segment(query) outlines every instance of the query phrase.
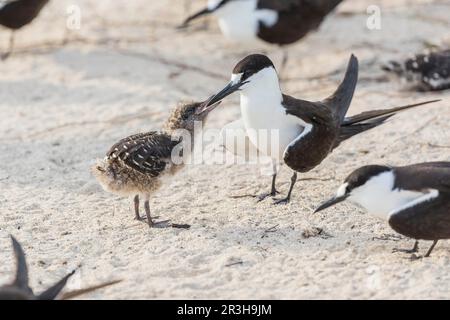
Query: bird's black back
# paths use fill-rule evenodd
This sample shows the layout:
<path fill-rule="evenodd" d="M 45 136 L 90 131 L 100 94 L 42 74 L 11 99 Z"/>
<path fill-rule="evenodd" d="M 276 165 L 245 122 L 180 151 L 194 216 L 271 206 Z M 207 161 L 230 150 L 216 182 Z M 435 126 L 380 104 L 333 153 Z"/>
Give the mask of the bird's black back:
<path fill-rule="evenodd" d="M 14 0 L 9 2 L 0 9 L 0 24 L 8 28 L 13 29 L 19 29 L 33 21 L 37 16 L 42 9 L 50 0 Z"/>
<path fill-rule="evenodd" d="M 293 43 L 299 40 L 311 31 L 317 29 L 325 18 L 342 0 L 258 0 L 258 9 L 269 9 L 277 11 L 279 16 L 279 20 L 274 26 L 268 27 L 261 22 L 259 30 L 258 37 L 267 42 L 274 44 L 285 45 Z"/>

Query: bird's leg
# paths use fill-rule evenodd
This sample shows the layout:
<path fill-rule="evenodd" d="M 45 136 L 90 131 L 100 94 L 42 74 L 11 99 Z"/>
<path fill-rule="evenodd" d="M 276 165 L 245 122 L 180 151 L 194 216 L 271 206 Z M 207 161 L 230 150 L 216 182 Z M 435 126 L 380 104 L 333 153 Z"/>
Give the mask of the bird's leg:
<path fill-rule="evenodd" d="M 145 213 L 146 211 L 147 221 L 149 226 L 151 229 L 154 225 L 153 221 L 151 217 L 150 207 L 149 200 L 150 199 L 146 199 L 144 203 Z"/>
<path fill-rule="evenodd" d="M 139 199 L 139 195 L 135 195 L 134 200 L 135 219 L 136 220 L 141 221 L 144 219 L 140 216 L 139 207 L 140 202 Z"/>
<path fill-rule="evenodd" d="M 288 204 L 290 201 L 292 192 L 295 184 L 297 180 L 297 172 L 294 172 L 293 176 L 291 178 L 291 183 L 287 197 L 283 199 L 276 200 L 274 203 L 275 204 Z"/>
<path fill-rule="evenodd" d="M 144 206 L 145 210 L 147 219 L 147 222 L 150 228 L 166 228 L 170 227 L 179 228 L 185 228 L 186 225 L 172 225 L 168 223 L 171 220 L 167 220 L 156 222 L 153 221 L 151 215 L 149 200 L 149 196 L 145 199 Z"/>
<path fill-rule="evenodd" d="M 271 191 L 267 193 L 264 193 L 255 197 L 258 198 L 258 202 L 260 202 L 264 200 L 268 197 L 272 197 L 277 196 L 275 195 L 279 193 L 276 189 L 276 178 L 277 174 L 274 174 L 272 177 Z"/>
<path fill-rule="evenodd" d="M 434 240 L 432 245 L 429 249 L 427 253 L 426 253 L 424 257 L 429 257 L 431 253 L 436 245 L 438 241 L 439 240 Z"/>
<path fill-rule="evenodd" d="M 394 253 L 399 252 L 411 254 L 413 253 L 417 253 L 419 249 L 419 241 L 416 240 L 412 249 L 404 249 L 394 248 L 392 252 Z"/>
<path fill-rule="evenodd" d="M 7 51 L 2 55 L 1 56 L 1 60 L 5 60 L 12 54 L 14 46 L 14 38 L 15 34 L 13 30 L 10 35 L 9 43 L 9 47 Z"/>

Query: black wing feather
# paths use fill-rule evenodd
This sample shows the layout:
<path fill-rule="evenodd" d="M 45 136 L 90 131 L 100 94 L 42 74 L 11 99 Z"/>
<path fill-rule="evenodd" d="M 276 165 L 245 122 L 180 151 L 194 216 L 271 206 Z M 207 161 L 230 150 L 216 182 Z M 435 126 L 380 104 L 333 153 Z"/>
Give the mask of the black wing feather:
<path fill-rule="evenodd" d="M 126 165 L 144 174 L 147 174 L 153 177 L 158 176 L 165 168 L 172 154 L 172 149 L 182 141 L 179 139 L 174 139 L 168 134 L 156 132 L 150 132 L 148 133 L 143 133 L 131 136 L 120 141 L 113 146 L 107 155 L 109 158 L 122 160 Z"/>

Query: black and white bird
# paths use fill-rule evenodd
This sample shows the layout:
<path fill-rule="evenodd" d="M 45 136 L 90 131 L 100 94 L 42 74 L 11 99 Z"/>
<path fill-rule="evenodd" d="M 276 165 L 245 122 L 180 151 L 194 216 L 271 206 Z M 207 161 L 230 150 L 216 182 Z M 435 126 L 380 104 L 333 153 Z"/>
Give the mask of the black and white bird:
<path fill-rule="evenodd" d="M 346 115 L 351 103 L 358 79 L 358 59 L 352 55 L 343 81 L 334 94 L 322 101 L 314 102 L 299 99 L 283 94 L 280 88 L 278 75 L 272 62 L 266 55 L 254 54 L 245 58 L 236 65 L 233 71 L 230 83 L 210 100 L 209 104 L 213 104 L 223 99 L 234 92 L 240 92 L 241 100 L 240 104 L 242 119 L 232 124 L 234 128 L 242 127 L 249 140 L 259 151 L 273 159 L 274 163 L 284 163 L 294 171 L 291 181 L 291 185 L 287 197 L 276 202 L 284 204 L 289 202 L 294 185 L 297 179 L 297 172 L 305 173 L 315 168 L 337 147 L 344 141 L 352 137 L 382 124 L 397 112 L 436 101 L 430 101 L 417 104 L 382 110 L 375 110 L 348 117 Z M 275 184 L 276 174 L 274 174 L 270 193 L 261 196 L 260 200 L 276 194 Z M 262 135 L 266 136 L 272 136 L 277 135 L 275 143 L 269 141 L 271 146 L 267 146 L 267 139 L 261 139 Z"/>
<path fill-rule="evenodd" d="M 139 211 L 140 203 L 140 198 L 144 198 L 144 207 L 149 227 L 160 227 L 189 228 L 188 225 L 171 224 L 167 226 L 166 221 L 155 223 L 152 219 L 150 211 L 150 196 L 160 188 L 165 178 L 175 175 L 185 164 L 179 157 L 188 157 L 188 150 L 184 148 L 189 143 L 193 149 L 195 123 L 204 121 L 209 113 L 218 103 L 213 104 L 206 111 L 205 107 L 206 102 L 182 104 L 175 109 L 167 121 L 162 131 L 155 131 L 133 135 L 123 139 L 112 146 L 103 160 L 98 160 L 96 165 L 92 166 L 92 171 L 99 182 L 106 191 L 122 196 L 130 196 L 134 197 L 135 220 L 142 221 Z M 188 137 L 179 136 L 178 130 L 187 130 Z M 183 141 L 183 138 L 188 138 L 192 141 Z"/>
<path fill-rule="evenodd" d="M 14 45 L 14 39 L 15 31 L 19 29 L 32 22 L 38 15 L 42 9 L 50 0 L 0 0 L 0 25 L 7 28 L 12 30 L 10 37 L 9 46 L 8 50 L 2 55 L 2 59 L 5 59 L 12 53 Z"/>
<path fill-rule="evenodd" d="M 211 14 L 215 15 L 218 19 L 220 28 L 223 34 L 232 41 L 249 44 L 260 41 L 271 44 L 283 46 L 295 43 L 304 37 L 310 32 L 319 28 L 325 17 L 335 9 L 343 0 L 209 0 L 206 8 L 187 18 L 181 26 L 186 26 L 194 20 L 200 17 Z M 287 52 L 285 51 L 282 65 L 284 66 L 287 60 Z"/>
<path fill-rule="evenodd" d="M 419 54 L 405 61 L 401 62 L 392 61 L 382 67 L 386 71 L 391 72 L 395 74 L 413 85 L 414 89 L 421 91 L 436 91 L 450 89 L 450 50 L 442 50 L 440 51 L 433 52 L 426 54 Z"/>
<path fill-rule="evenodd" d="M 29 286 L 28 268 L 24 251 L 19 243 L 15 238 L 11 236 L 13 248 L 16 260 L 16 273 L 14 281 L 10 284 L 0 287 L 0 300 L 53 300 L 60 296 L 61 296 L 61 299 L 70 299 L 117 283 L 121 281 L 114 281 L 95 286 L 88 288 L 65 293 L 62 296 L 60 294 L 67 282 L 69 278 L 73 275 L 75 271 L 71 272 L 51 287 L 38 295 L 35 295 L 33 291 Z"/>
<path fill-rule="evenodd" d="M 362 206 L 371 214 L 388 221 L 391 228 L 402 235 L 416 240 L 412 250 L 394 249 L 396 251 L 411 253 L 418 252 L 418 240 L 428 240 L 434 242 L 424 257 L 429 257 L 437 242 L 442 239 L 450 239 L 450 162 L 429 162 L 400 167 L 373 165 L 361 167 L 350 174 L 339 188 L 335 196 L 321 205 L 315 212 L 323 210 L 343 201 L 348 200 Z"/>

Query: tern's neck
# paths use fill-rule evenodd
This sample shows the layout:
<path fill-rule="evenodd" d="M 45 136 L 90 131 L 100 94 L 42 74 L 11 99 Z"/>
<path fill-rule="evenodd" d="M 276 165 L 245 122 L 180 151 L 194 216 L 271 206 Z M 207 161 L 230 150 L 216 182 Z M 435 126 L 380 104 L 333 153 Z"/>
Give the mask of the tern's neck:
<path fill-rule="evenodd" d="M 274 106 L 281 105 L 283 98 L 282 93 L 280 88 L 278 76 L 274 68 L 266 68 L 255 75 L 249 79 L 250 83 L 241 91 L 241 102 L 249 106 L 253 105 L 257 107 L 263 108 L 265 106 Z"/>

